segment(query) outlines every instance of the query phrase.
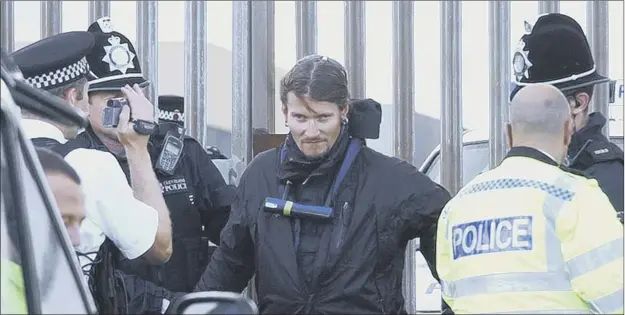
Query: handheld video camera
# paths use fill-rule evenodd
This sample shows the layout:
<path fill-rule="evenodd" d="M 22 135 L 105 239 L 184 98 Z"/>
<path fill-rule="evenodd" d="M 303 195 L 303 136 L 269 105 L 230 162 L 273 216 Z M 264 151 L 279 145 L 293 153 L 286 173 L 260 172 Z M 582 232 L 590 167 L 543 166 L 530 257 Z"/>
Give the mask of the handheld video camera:
<path fill-rule="evenodd" d="M 333 209 L 329 207 L 321 206 L 312 206 L 299 204 L 294 202 L 276 198 L 267 197 L 263 203 L 264 211 L 290 217 L 305 219 L 307 218 L 314 219 L 326 220 L 332 217 Z"/>
<path fill-rule="evenodd" d="M 119 118 L 122 110 L 124 106 L 129 105 L 128 99 L 124 98 L 112 98 L 107 101 L 107 107 L 103 109 L 103 117 L 102 119 L 103 127 L 108 128 L 116 128 L 119 123 Z"/>

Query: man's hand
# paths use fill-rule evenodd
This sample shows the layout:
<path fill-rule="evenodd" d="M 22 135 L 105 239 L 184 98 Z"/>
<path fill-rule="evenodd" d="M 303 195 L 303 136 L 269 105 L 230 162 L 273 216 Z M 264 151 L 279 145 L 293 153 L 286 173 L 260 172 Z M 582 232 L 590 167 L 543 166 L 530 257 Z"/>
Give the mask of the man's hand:
<path fill-rule="evenodd" d="M 131 88 L 128 84 L 120 89 L 127 99 L 132 110 L 132 118 L 130 109 L 127 105 L 122 109 L 117 129 L 120 142 L 124 147 L 141 148 L 147 148 L 149 136 L 139 134 L 134 130 L 132 119 L 138 119 L 153 122 L 153 104 L 147 99 L 139 86 L 136 84 Z"/>

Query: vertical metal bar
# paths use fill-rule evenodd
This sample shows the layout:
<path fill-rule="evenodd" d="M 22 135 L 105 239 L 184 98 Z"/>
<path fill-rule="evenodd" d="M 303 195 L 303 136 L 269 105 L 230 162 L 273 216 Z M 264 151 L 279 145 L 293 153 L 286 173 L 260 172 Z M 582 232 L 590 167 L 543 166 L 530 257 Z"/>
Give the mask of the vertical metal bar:
<path fill-rule="evenodd" d="M 462 82 L 462 14 L 460 1 L 441 1 L 441 8 L 441 100 L 442 104 L 441 111 L 441 183 L 453 196 L 461 189 L 462 182 Z"/>
<path fill-rule="evenodd" d="M 345 40 L 345 44 L 344 48 L 345 54 L 345 66 L 348 73 L 349 90 L 352 98 L 364 98 L 366 94 L 365 89 L 366 58 L 365 53 L 366 49 L 365 44 L 366 35 L 365 20 L 365 1 L 345 1 L 345 18 L 344 22 Z"/>
<path fill-rule="evenodd" d="M 58 1 L 40 1 L 41 14 L 40 16 L 41 22 L 40 37 L 45 38 L 57 34 L 61 33 L 62 29 L 62 1 Z"/>
<path fill-rule="evenodd" d="M 587 13 L 587 30 L 588 38 L 594 59 L 597 73 L 605 76 L 609 76 L 609 1 L 586 1 Z M 593 95 L 590 106 L 590 110 L 594 112 L 601 112 L 606 118 L 610 119 L 609 104 L 609 83 L 607 82 L 595 86 Z M 606 124 L 602 131 L 605 135 L 609 135 L 609 124 Z"/>
<path fill-rule="evenodd" d="M 252 42 L 251 33 L 251 0 L 245 1 L 233 1 L 233 22 L 232 79 L 232 138 L 231 157 L 237 157 L 243 165 L 243 169 L 251 160 L 252 156 L 252 99 L 251 88 L 252 84 L 251 69 Z"/>
<path fill-rule="evenodd" d="M 414 87 L 414 32 L 413 1 L 392 1 L 392 63 L 393 75 L 392 79 L 394 112 L 393 117 L 394 125 L 394 155 L 410 163 L 414 163 L 413 145 Z M 417 247 L 416 240 L 411 240 L 406 248 L 403 278 L 403 293 L 405 300 L 405 307 L 408 314 L 416 314 L 416 286 L 415 282 L 416 260 L 416 253 Z"/>
<path fill-rule="evenodd" d="M 9 54 L 13 52 L 15 48 L 14 20 L 14 1 L 10 0 L 2 0 L 0 3 L 1 7 L 0 18 L 2 20 L 0 33 L 1 39 L 1 47 L 5 52 Z"/>
<path fill-rule="evenodd" d="M 490 75 L 489 102 L 489 125 L 490 169 L 496 167 L 502 160 L 506 153 L 507 144 L 505 139 L 503 127 L 508 117 L 508 103 L 511 77 L 510 68 L 511 63 L 510 56 L 510 2 L 506 1 L 489 1 L 488 5 L 489 43 L 489 71 Z"/>
<path fill-rule="evenodd" d="M 155 120 L 158 118 L 158 107 L 156 106 L 158 99 L 158 1 L 136 1 L 137 9 L 136 19 L 137 31 L 137 51 L 143 75 L 151 83 L 147 88 L 146 96 L 154 105 L 153 113 Z"/>
<path fill-rule="evenodd" d="M 249 0 L 245 1 L 233 1 L 232 55 L 232 122 L 231 145 L 231 154 L 233 165 L 232 176 L 235 180 L 237 186 L 241 175 L 252 158 L 252 77 L 251 73 L 252 67 L 252 39 L 251 35 L 252 31 L 251 21 L 252 15 L 252 1 Z M 255 295 L 255 291 L 254 280 L 251 280 L 245 292 L 248 297 L 254 299 Z"/>
<path fill-rule="evenodd" d="M 99 18 L 107 16 L 111 17 L 110 16 L 110 1 L 100 0 L 90 0 L 88 4 L 89 8 L 89 24 L 96 22 Z"/>
<path fill-rule="evenodd" d="M 559 1 L 555 0 L 539 0 L 538 2 L 539 10 L 539 14 L 552 13 L 558 13 L 560 10 L 560 6 Z"/>
<path fill-rule="evenodd" d="M 185 23 L 184 56 L 185 71 L 184 72 L 185 125 L 187 130 L 187 134 L 195 138 L 201 143 L 204 148 L 207 145 L 206 140 L 206 108 L 207 104 L 206 99 L 206 91 L 207 93 L 206 80 L 207 73 L 206 66 L 206 54 L 208 47 L 206 30 L 207 24 L 206 20 L 207 12 L 206 1 L 191 0 L 193 1 L 185 1 Z"/>
<path fill-rule="evenodd" d="M 252 38 L 252 69 L 251 73 L 252 77 L 252 98 L 254 101 L 252 122 L 254 128 L 263 128 L 272 133 L 275 128 L 275 55 L 274 51 L 275 45 L 274 36 L 275 38 L 274 21 L 275 4 L 274 1 L 252 1 L 251 22 Z"/>
<path fill-rule="evenodd" d="M 316 1 L 310 0 L 295 1 L 296 7 L 296 55 L 298 60 L 305 56 L 317 53 L 317 10 Z"/>

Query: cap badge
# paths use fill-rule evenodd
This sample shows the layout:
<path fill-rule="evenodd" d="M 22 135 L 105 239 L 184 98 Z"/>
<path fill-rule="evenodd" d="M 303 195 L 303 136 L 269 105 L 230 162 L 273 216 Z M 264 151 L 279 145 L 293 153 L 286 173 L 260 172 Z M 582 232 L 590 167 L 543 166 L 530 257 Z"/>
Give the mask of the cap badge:
<path fill-rule="evenodd" d="M 520 81 L 522 77 L 529 79 L 529 69 L 533 64 L 529 61 L 528 57 L 529 51 L 525 50 L 525 43 L 522 39 L 517 46 L 516 52 L 514 53 L 513 60 L 513 68 L 516 79 Z"/>
<path fill-rule="evenodd" d="M 527 35 L 531 34 L 533 29 L 533 25 L 527 21 L 524 21 L 524 33 Z"/>
<path fill-rule="evenodd" d="M 176 110 L 173 111 L 172 120 L 174 121 L 178 121 L 182 120 L 180 118 L 180 111 L 176 109 Z"/>
<path fill-rule="evenodd" d="M 113 32 L 113 26 L 110 17 L 102 17 L 97 20 L 97 23 L 102 33 L 109 33 Z"/>
<path fill-rule="evenodd" d="M 112 45 L 108 46 L 104 46 L 105 55 L 102 60 L 103 61 L 109 64 L 109 71 L 113 72 L 115 70 L 119 71 L 123 74 L 126 74 L 126 71 L 131 68 L 134 68 L 133 59 L 135 58 L 135 54 L 130 51 L 127 43 L 121 44 L 121 40 L 120 37 L 112 35 L 107 41 Z"/>

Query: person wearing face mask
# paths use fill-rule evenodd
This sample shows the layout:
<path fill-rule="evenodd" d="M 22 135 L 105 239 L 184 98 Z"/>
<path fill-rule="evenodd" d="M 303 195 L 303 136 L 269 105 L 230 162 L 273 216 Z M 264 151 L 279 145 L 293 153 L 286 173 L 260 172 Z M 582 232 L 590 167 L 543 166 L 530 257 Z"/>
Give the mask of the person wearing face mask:
<path fill-rule="evenodd" d="M 48 148 L 61 155 L 74 169 L 80 177 L 86 199 L 86 219 L 81 228 L 81 244 L 76 248 L 97 307 L 101 313 L 125 313 L 125 286 L 119 282 L 113 271 L 115 263 L 111 257 L 122 256 L 133 260 L 142 258 L 151 264 L 162 264 L 170 258 L 172 251 L 172 232 L 168 209 L 155 176 L 147 148 L 148 136 L 134 128 L 152 115 L 152 108 L 146 98 L 133 89 L 125 89 L 130 103 L 122 109 L 117 130 L 120 142 L 126 150 L 132 174 L 132 189 L 122 170 L 112 154 L 76 144 L 78 128 L 74 130 L 26 111 L 23 114 L 23 124 L 26 136 L 30 138 L 35 146 Z M 56 95 L 81 111 L 89 111 L 88 93 L 89 85 L 87 76 L 90 71 L 86 56 L 94 46 L 94 36 L 88 32 L 68 32 L 45 38 L 14 52 L 11 56 L 28 84 Z M 16 102 L 34 102 L 24 95 L 16 94 Z M 137 222 L 141 222 L 141 227 L 137 229 Z M 111 292 L 116 292 L 115 297 L 111 297 Z M 131 121 L 130 106 L 133 112 Z"/>
<path fill-rule="evenodd" d="M 578 23 L 568 16 L 557 13 L 550 13 L 539 17 L 534 25 L 525 22 L 526 34 L 522 36 L 513 59 L 513 69 L 516 76 L 516 88 L 512 91 L 511 98 L 523 87 L 538 83 L 552 84 L 564 93 L 571 107 L 574 133 L 567 153 L 566 164 L 571 168 L 584 172 L 598 181 L 602 189 L 608 196 L 615 209 L 621 216 L 624 209 L 624 180 L 623 151 L 600 132 L 606 123 L 606 118 L 599 112 L 590 113 L 589 104 L 596 84 L 608 82 L 608 78 L 596 72 L 593 57 L 586 36 Z"/>
<path fill-rule="evenodd" d="M 465 186 L 446 206 L 438 222 L 436 260 L 443 298 L 455 313 L 484 314 L 586 314 L 590 313 L 623 314 L 623 227 L 614 216 L 614 208 L 595 180 L 562 166 L 572 136 L 570 107 L 566 98 L 556 87 L 544 84 L 526 86 L 516 94 L 510 106 L 510 121 L 507 125 L 506 134 L 511 149 L 498 167 L 479 175 Z"/>
<path fill-rule="evenodd" d="M 336 61 L 324 56 L 312 55 L 300 59 L 281 81 L 280 95 L 285 122 L 289 129 L 285 143 L 276 148 L 258 154 L 247 167 L 239 182 L 237 202 L 233 206 L 231 216 L 221 235 L 221 241 L 195 291 L 220 291 L 241 292 L 255 273 L 260 314 L 322 314 L 405 313 L 402 283 L 406 245 L 412 238 L 421 237 L 422 250 L 434 273 L 434 239 L 437 217 L 450 197 L 449 193 L 405 161 L 383 155 L 364 145 L 359 130 L 355 130 L 349 115 L 354 107 L 349 95 L 346 69 Z M 379 130 L 380 118 L 375 123 L 367 128 Z M 362 117 L 354 117 L 354 121 L 367 121 Z"/>

